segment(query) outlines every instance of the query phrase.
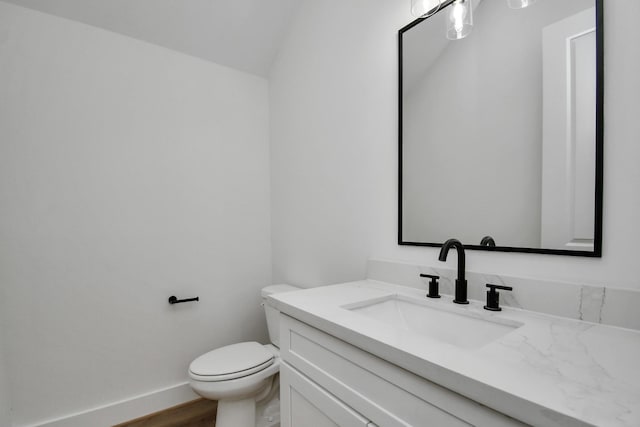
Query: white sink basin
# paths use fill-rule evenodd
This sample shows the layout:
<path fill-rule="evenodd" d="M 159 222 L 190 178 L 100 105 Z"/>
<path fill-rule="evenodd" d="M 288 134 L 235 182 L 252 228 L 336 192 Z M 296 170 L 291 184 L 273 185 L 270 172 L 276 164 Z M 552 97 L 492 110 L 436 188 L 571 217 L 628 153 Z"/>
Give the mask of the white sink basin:
<path fill-rule="evenodd" d="M 500 319 L 487 318 L 452 307 L 448 308 L 444 305 L 450 303 L 442 301 L 442 308 L 433 306 L 437 303 L 424 302 L 401 296 L 397 295 L 383 298 L 379 298 L 348 305 L 343 308 L 391 326 L 463 348 L 479 348 L 505 335 L 524 324 L 521 323 Z"/>

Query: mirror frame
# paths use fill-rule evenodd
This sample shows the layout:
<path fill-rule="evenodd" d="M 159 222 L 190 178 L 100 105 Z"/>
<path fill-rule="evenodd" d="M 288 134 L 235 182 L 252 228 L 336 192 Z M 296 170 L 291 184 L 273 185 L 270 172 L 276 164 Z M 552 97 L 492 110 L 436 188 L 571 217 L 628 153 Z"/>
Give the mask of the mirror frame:
<path fill-rule="evenodd" d="M 476 245 L 468 245 L 463 243 L 466 249 L 480 250 L 494 252 L 513 252 L 558 255 L 589 257 L 602 257 L 603 193 L 603 170 L 604 104 L 604 46 L 603 23 L 603 6 L 604 0 L 594 0 L 596 11 L 596 135 L 595 148 L 596 152 L 595 165 L 595 200 L 594 223 L 594 250 L 589 251 L 500 246 L 491 247 Z M 443 243 L 405 241 L 402 236 L 403 200 L 403 82 L 403 34 L 429 17 L 426 18 L 418 18 L 398 31 L 398 115 L 399 119 L 398 126 L 398 245 L 436 247 L 441 247 Z M 443 6 L 438 13 L 442 13 L 452 2 L 443 3 Z"/>

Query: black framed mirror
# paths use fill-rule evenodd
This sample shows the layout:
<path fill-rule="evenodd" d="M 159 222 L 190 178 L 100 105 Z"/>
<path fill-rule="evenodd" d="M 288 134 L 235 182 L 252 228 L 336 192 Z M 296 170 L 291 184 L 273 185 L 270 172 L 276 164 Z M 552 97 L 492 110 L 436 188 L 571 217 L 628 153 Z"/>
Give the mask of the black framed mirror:
<path fill-rule="evenodd" d="M 524 9 L 512 9 L 508 0 L 472 0 L 473 26 L 471 33 L 461 40 L 447 40 L 446 26 L 455 18 L 457 1 L 443 0 L 440 9 L 430 17 L 418 19 L 399 30 L 399 156 L 398 241 L 399 245 L 440 246 L 449 238 L 458 238 L 467 248 L 481 250 L 600 257 L 602 253 L 603 165 L 603 0 L 537 0 Z"/>

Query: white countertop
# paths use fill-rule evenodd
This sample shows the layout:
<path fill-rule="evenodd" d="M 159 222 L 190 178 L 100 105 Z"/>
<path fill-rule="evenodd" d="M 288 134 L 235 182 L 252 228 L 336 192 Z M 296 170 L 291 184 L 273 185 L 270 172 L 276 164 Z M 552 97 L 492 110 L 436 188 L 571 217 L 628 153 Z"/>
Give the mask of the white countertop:
<path fill-rule="evenodd" d="M 483 309 L 484 302 L 472 301 L 468 306 L 453 304 L 451 297 L 445 295 L 435 300 L 425 298 L 422 290 L 370 280 L 365 280 L 274 295 L 269 298 L 269 303 L 282 312 L 458 393 L 526 423 L 539 426 L 640 426 L 640 331 L 631 330 L 562 318 L 506 307 L 500 312 L 490 312 Z M 498 339 L 478 348 L 466 349 L 434 340 L 407 330 L 400 330 L 341 307 L 365 300 L 397 295 L 426 300 L 435 307 L 472 312 L 476 316 L 525 324 Z"/>

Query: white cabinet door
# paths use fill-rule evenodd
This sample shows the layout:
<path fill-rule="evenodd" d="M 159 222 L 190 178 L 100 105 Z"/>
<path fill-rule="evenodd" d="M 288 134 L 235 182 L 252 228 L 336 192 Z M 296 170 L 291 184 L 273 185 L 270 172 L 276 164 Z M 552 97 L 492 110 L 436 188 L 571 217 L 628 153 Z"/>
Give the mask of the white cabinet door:
<path fill-rule="evenodd" d="M 281 421 L 282 427 L 304 427 L 308 426 L 319 427 L 365 427 L 369 426 L 369 421 L 357 413 L 323 389 L 312 382 L 296 370 L 287 364 L 283 362 L 280 373 L 281 401 Z"/>

